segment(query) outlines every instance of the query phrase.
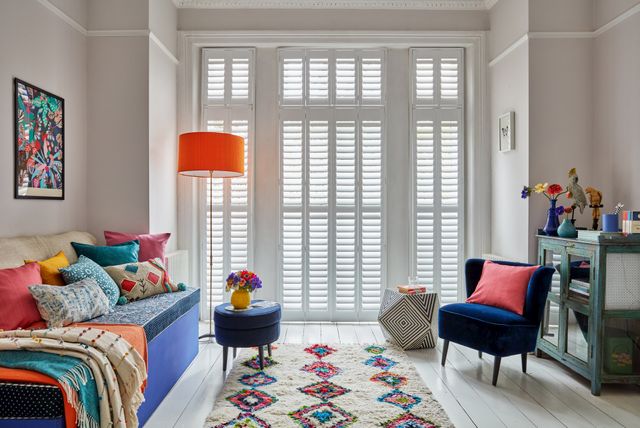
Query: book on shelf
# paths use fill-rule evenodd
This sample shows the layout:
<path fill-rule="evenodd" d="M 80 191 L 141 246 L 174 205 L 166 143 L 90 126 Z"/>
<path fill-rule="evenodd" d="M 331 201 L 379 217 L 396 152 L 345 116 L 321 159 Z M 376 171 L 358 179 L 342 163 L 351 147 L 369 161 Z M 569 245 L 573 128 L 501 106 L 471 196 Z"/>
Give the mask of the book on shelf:
<path fill-rule="evenodd" d="M 568 294 L 568 298 L 577 302 L 584 304 L 589 304 L 589 295 L 585 295 L 577 293 L 573 292 L 575 291 L 570 290 Z"/>
<path fill-rule="evenodd" d="M 406 294 L 415 294 L 426 293 L 427 289 L 426 285 L 397 285 L 397 289 L 399 293 Z"/>

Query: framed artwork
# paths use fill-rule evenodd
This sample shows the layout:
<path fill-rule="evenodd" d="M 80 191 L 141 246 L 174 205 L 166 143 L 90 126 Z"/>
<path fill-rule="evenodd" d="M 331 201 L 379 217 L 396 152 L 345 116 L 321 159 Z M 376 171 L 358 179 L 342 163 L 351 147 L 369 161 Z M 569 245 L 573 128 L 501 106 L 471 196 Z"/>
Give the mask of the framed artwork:
<path fill-rule="evenodd" d="M 512 111 L 507 113 L 500 116 L 498 120 L 499 128 L 499 152 L 507 152 L 515 149 L 515 134 L 514 130 L 515 118 L 515 112 Z"/>
<path fill-rule="evenodd" d="M 15 120 L 15 199 L 64 199 L 64 102 L 62 98 L 19 79 L 14 78 Z"/>

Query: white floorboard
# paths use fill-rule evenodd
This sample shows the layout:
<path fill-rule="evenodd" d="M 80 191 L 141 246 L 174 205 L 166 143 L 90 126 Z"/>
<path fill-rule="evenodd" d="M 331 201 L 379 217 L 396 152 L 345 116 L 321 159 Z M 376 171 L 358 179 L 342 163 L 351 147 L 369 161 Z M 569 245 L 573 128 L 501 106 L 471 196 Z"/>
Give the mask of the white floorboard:
<path fill-rule="evenodd" d="M 545 427 L 640 427 L 640 387 L 628 385 L 605 385 L 599 397 L 592 396 L 587 381 L 552 360 L 529 356 L 527 373 L 522 373 L 519 356 L 503 358 L 497 388 L 491 385 L 493 357 L 486 355 L 480 360 L 476 351 L 453 344 L 450 345 L 445 367 L 441 366 L 441 342 L 437 348 L 411 351 L 406 352 L 423 380 L 446 411 L 456 427 Z M 222 368 L 222 348 L 213 342 L 201 342 L 199 354 L 147 423 L 144 428 L 198 428 L 202 426 L 224 384 Z M 310 323 L 282 323 L 279 343 L 331 343 L 340 344 L 357 343 L 364 344 L 385 342 L 384 336 L 378 324 Z M 201 324 L 201 331 L 208 327 Z"/>

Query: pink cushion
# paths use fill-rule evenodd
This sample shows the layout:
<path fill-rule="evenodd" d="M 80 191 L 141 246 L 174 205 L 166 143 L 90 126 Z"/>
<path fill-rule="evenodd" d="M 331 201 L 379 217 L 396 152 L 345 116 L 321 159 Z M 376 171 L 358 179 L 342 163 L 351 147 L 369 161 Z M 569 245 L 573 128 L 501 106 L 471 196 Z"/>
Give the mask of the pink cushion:
<path fill-rule="evenodd" d="M 477 303 L 502 308 L 523 316 L 526 295 L 529 282 L 532 275 L 539 266 L 511 266 L 499 264 L 488 260 L 485 261 L 480 279 L 473 294 L 465 301 L 468 303 Z"/>
<path fill-rule="evenodd" d="M 42 283 L 42 279 L 40 273 L 40 265 L 37 263 L 29 263 L 19 267 L 0 270 L 0 298 L 2 303 L 0 305 L 0 329 L 7 330 L 14 330 L 20 328 L 26 328 L 35 322 L 42 320 L 41 316 L 37 308 L 36 303 L 28 289 L 28 286 Z"/>
<path fill-rule="evenodd" d="M 104 231 L 104 234 L 107 245 L 114 245 L 133 240 L 138 240 L 140 245 L 138 257 L 138 261 L 147 261 L 151 259 L 158 258 L 164 261 L 165 259 L 165 251 L 167 243 L 171 235 L 170 233 L 152 234 L 136 234 L 108 231 Z"/>

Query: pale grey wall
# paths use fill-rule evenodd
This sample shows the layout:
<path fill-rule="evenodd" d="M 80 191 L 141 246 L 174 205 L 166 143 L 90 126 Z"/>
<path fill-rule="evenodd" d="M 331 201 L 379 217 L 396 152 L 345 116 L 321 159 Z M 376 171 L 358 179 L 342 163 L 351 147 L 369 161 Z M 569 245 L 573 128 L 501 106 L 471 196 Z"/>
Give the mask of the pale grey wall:
<path fill-rule="evenodd" d="M 174 238 L 169 241 L 169 249 L 174 250 L 177 245 L 177 134 L 177 66 L 159 47 L 154 41 L 149 40 L 149 99 L 148 103 L 149 119 L 148 125 L 149 131 L 148 148 L 149 182 L 148 196 L 149 200 L 149 231 L 153 233 L 170 232 Z M 176 8 L 170 0 L 150 0 L 150 28 L 170 50 L 175 50 L 177 41 L 177 17 Z"/>
<path fill-rule="evenodd" d="M 529 86 L 530 90 L 529 135 L 529 185 L 541 182 L 558 183 L 564 186 L 568 183 L 568 172 L 572 167 L 576 167 L 582 187 L 596 186 L 592 169 L 591 126 L 593 116 L 592 77 L 592 41 L 588 39 L 533 39 L 529 46 L 530 75 Z M 539 228 L 544 227 L 549 201 L 540 195 L 535 195 L 530 201 L 530 213 L 529 236 L 534 236 Z M 587 207 L 583 214 L 576 213 L 577 226 L 591 227 L 591 211 Z M 537 245 L 536 239 L 530 239 L 529 252 L 531 261 L 535 257 Z M 560 197 L 559 205 L 571 205 L 571 201 L 565 197 Z"/>
<path fill-rule="evenodd" d="M 321 31 L 358 31 L 367 30 L 378 31 L 393 30 L 397 31 L 452 30 L 485 30 L 489 28 L 488 12 L 484 11 L 431 11 L 399 10 L 224 10 L 190 9 L 179 9 L 178 14 L 178 30 L 213 30 L 217 31 L 234 30 L 251 30 L 256 31 L 265 30 L 278 31 L 282 30 Z"/>
<path fill-rule="evenodd" d="M 591 31 L 593 28 L 593 11 L 594 7 L 593 3 L 602 0 L 531 0 L 529 3 L 529 31 L 559 31 L 563 32 L 572 31 Z"/>
<path fill-rule="evenodd" d="M 594 28 L 598 28 L 606 24 L 610 21 L 634 6 L 640 3 L 640 0 L 594 0 Z"/>
<path fill-rule="evenodd" d="M 148 118 L 149 62 L 149 40 L 145 37 L 90 37 L 88 69 L 90 94 L 88 101 L 89 147 L 88 172 L 89 200 L 88 223 L 89 231 L 101 239 L 104 230 L 113 230 L 143 233 L 149 231 L 149 135 Z"/>
<path fill-rule="evenodd" d="M 148 11 L 149 7 L 148 2 L 151 0 L 85 0 L 89 2 L 88 23 L 88 30 L 139 30 L 149 28 L 149 15 Z"/>
<path fill-rule="evenodd" d="M 640 209 L 640 57 L 638 53 L 640 45 L 640 12 L 601 35 L 594 40 L 594 107 L 593 138 L 594 173 L 604 195 L 605 210 L 609 211 L 618 202 L 623 202 L 627 209 Z M 609 17 L 614 13 L 609 11 L 605 16 Z M 607 20 L 601 16 L 600 21 Z"/>
<path fill-rule="evenodd" d="M 88 0 L 49 0 L 51 4 L 58 8 L 78 23 L 86 29 L 88 25 Z"/>
<path fill-rule="evenodd" d="M 494 5 L 490 11 L 490 30 L 488 34 L 489 59 L 493 59 L 528 31 L 528 0 L 500 0 Z"/>
<path fill-rule="evenodd" d="M 0 85 L 0 162 L 0 236 L 12 236 L 24 234 L 47 233 L 86 229 L 87 195 L 87 142 L 87 75 L 86 71 L 87 55 L 87 41 L 83 35 L 58 18 L 35 0 L 10 0 L 0 2 Z M 15 76 L 62 97 L 65 101 L 65 201 L 14 200 L 14 129 L 13 80 Z"/>

